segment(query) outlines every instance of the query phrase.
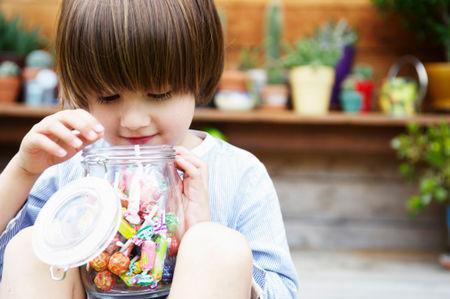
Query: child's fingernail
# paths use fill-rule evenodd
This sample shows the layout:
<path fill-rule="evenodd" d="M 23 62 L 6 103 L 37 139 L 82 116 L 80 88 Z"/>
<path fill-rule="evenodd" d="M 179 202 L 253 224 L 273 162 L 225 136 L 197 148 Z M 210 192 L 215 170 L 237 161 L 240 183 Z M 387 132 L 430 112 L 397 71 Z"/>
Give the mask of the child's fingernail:
<path fill-rule="evenodd" d="M 60 148 L 57 152 L 57 154 L 59 157 L 63 157 L 66 156 L 67 152 L 65 150 L 61 149 Z"/>
<path fill-rule="evenodd" d="M 95 131 L 100 133 L 101 132 L 105 131 L 104 130 L 104 128 L 101 124 L 97 124 L 94 128 Z"/>
<path fill-rule="evenodd" d="M 87 134 L 87 138 L 90 140 L 92 140 L 96 139 L 97 135 L 94 131 L 89 131 Z"/>
<path fill-rule="evenodd" d="M 82 145 L 82 141 L 78 139 L 73 139 L 71 142 L 72 146 L 74 146 L 76 148 L 80 147 Z"/>

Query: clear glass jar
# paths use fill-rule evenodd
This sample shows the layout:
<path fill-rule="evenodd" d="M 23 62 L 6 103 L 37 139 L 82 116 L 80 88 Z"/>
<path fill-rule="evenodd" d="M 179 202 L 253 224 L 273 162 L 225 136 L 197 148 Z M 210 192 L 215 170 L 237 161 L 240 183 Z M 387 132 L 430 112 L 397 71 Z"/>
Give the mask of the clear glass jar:
<path fill-rule="evenodd" d="M 184 223 L 181 201 L 181 181 L 174 163 L 175 152 L 172 146 L 141 146 L 137 145 L 87 149 L 82 152 L 85 177 L 68 185 L 57 192 L 43 208 L 35 224 L 38 237 L 33 242 L 37 256 L 52 266 L 52 274 L 56 280 L 59 272 L 65 272 L 69 268 L 82 265 L 81 275 L 84 286 L 90 298 L 125 298 L 130 297 L 155 298 L 169 294 L 175 265 L 178 245 L 184 232 Z M 68 260 L 68 254 L 73 255 Z"/>

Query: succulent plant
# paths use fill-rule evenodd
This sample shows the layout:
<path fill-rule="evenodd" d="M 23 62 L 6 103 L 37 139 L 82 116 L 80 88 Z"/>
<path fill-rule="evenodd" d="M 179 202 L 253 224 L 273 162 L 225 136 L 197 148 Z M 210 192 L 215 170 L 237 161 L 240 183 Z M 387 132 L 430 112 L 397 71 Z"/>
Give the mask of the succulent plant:
<path fill-rule="evenodd" d="M 28 67 L 41 68 L 49 68 L 53 67 L 53 59 L 52 55 L 48 52 L 43 50 L 35 50 L 30 53 L 26 58 L 26 66 Z"/>
<path fill-rule="evenodd" d="M 12 52 L 22 56 L 26 56 L 32 51 L 38 49 L 44 42 L 42 38 L 40 37 L 39 30 L 35 28 L 34 30 L 28 31 L 22 28 L 20 18 L 15 18 L 11 20 L 7 20 L 4 15 L 0 14 L 0 52 Z"/>
<path fill-rule="evenodd" d="M 272 0 L 269 4 L 266 15 L 266 27 L 265 50 L 265 65 L 267 73 L 267 84 L 281 84 L 285 82 L 285 72 L 281 58 L 282 30 L 282 8 L 279 0 Z"/>
<path fill-rule="evenodd" d="M 5 61 L 0 64 L 0 77 L 18 76 L 20 72 L 20 70 L 19 66 L 15 63 L 11 61 Z"/>

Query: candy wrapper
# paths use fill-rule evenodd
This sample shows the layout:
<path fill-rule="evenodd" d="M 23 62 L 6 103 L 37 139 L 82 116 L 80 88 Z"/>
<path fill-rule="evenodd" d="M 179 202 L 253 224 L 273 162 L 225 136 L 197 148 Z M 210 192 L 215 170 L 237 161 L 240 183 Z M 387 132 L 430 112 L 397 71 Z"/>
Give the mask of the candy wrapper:
<path fill-rule="evenodd" d="M 138 165 L 133 168 L 126 168 L 115 171 L 114 177 L 111 181 L 117 195 L 121 201 L 123 209 L 123 215 L 117 235 L 105 251 L 89 263 L 91 273 L 95 284 L 100 291 L 107 292 L 120 284 L 130 288 L 141 287 L 157 288 L 160 282 L 165 283 L 170 283 L 172 279 L 176 261 L 176 255 L 179 243 L 177 236 L 180 225 L 180 220 L 175 213 L 165 211 L 165 203 L 167 199 L 168 185 L 160 170 L 151 168 L 150 165 Z"/>

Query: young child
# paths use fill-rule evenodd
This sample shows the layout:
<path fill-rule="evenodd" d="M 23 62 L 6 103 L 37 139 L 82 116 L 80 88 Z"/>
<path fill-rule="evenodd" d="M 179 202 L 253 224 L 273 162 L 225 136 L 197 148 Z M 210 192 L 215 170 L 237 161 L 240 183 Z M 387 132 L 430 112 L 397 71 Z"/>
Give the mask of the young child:
<path fill-rule="evenodd" d="M 213 95 L 223 68 L 224 53 L 221 26 L 213 0 L 168 0 L 162 1 L 140 0 L 63 0 L 57 34 L 56 50 L 62 103 L 68 108 L 45 118 L 31 129 L 23 139 L 20 148 L 0 176 L 0 263 L 2 275 L 0 298 L 84 298 L 85 294 L 77 269 L 70 270 L 63 282 L 51 281 L 47 266 L 34 257 L 31 247 L 31 228 L 41 208 L 54 192 L 76 178 L 82 177 L 80 150 L 89 145 L 170 144 L 176 146 L 176 167 L 185 173 L 183 181 L 183 200 L 187 230 L 180 245 L 170 298 L 297 298 L 298 279 L 289 252 L 277 194 L 264 166 L 255 156 L 202 132 L 189 130 L 196 104 L 208 102 Z"/>

